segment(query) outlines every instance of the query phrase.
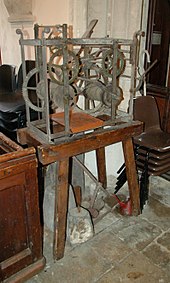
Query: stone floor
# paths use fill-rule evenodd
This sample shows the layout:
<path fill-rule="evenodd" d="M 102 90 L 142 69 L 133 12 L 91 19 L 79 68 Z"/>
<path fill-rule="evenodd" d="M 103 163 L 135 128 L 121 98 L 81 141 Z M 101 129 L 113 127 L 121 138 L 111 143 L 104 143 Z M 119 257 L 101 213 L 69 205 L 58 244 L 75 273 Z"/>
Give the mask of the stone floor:
<path fill-rule="evenodd" d="M 145 206 L 141 215 L 137 217 L 127 216 L 121 215 L 118 211 L 117 206 L 106 205 L 102 211 L 100 217 L 96 218 L 94 226 L 95 232 L 95 236 L 86 242 L 75 247 L 71 247 L 69 243 L 66 244 L 65 254 L 64 258 L 58 261 L 54 262 L 52 258 L 52 233 L 45 229 L 45 237 L 44 254 L 47 261 L 45 269 L 26 282 L 29 283 L 43 282 L 67 283 L 125 283 L 133 282 L 138 283 L 170 283 L 170 182 L 158 177 L 151 177 L 150 184 L 150 193 L 149 200 Z"/>

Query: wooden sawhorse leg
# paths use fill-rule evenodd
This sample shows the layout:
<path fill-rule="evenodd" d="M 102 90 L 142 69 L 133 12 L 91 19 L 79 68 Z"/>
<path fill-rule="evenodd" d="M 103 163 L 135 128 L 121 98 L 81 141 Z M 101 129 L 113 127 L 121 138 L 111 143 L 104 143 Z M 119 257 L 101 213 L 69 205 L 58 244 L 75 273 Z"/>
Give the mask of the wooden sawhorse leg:
<path fill-rule="evenodd" d="M 97 167 L 98 177 L 98 181 L 102 184 L 103 188 L 107 189 L 107 182 L 106 171 L 105 152 L 105 148 L 103 147 L 101 148 L 96 149 L 96 153 Z"/>
<path fill-rule="evenodd" d="M 123 141 L 122 140 L 124 155 L 126 168 L 126 172 L 127 180 L 129 188 L 129 193 L 131 201 L 132 210 L 132 214 L 136 216 L 140 214 L 140 207 L 139 188 L 138 179 L 137 174 L 135 161 L 133 144 L 132 139 L 133 138 L 129 138 Z"/>
<path fill-rule="evenodd" d="M 57 180 L 55 196 L 54 220 L 54 238 L 53 251 L 53 255 L 54 259 L 58 260 L 62 258 L 64 256 L 64 252 L 66 236 L 67 213 L 68 203 L 68 197 L 69 187 L 68 183 L 69 163 L 69 158 L 66 158 L 66 159 L 59 161 L 59 163 L 57 171 L 57 176 L 58 176 Z"/>

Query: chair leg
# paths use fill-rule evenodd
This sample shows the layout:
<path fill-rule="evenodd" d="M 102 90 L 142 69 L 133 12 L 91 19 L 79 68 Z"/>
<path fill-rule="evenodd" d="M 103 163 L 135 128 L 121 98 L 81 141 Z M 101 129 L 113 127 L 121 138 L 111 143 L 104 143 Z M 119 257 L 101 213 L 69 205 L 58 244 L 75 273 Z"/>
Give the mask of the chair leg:
<path fill-rule="evenodd" d="M 118 173 L 120 173 L 117 178 L 116 187 L 115 186 L 115 191 L 114 193 L 116 194 L 126 182 L 127 180 L 126 171 L 125 162 L 117 172 Z"/>
<path fill-rule="evenodd" d="M 127 180 L 126 171 L 126 167 L 124 162 L 121 167 L 118 169 L 117 174 L 119 174 L 117 178 L 116 187 L 115 186 L 115 191 L 114 193 L 116 194 L 126 182 Z M 137 145 L 134 146 L 134 150 L 135 162 L 137 158 L 137 149 L 140 147 Z"/>
<path fill-rule="evenodd" d="M 147 151 L 146 154 L 144 166 L 144 168 L 141 175 L 140 182 L 140 205 L 141 213 L 145 204 L 148 199 L 149 191 L 149 182 L 148 165 L 149 155 L 149 151 Z"/>
<path fill-rule="evenodd" d="M 143 171 L 140 179 L 140 203 L 141 213 L 145 204 L 148 199 L 149 183 L 149 177 L 147 173 L 145 172 L 147 171 Z"/>

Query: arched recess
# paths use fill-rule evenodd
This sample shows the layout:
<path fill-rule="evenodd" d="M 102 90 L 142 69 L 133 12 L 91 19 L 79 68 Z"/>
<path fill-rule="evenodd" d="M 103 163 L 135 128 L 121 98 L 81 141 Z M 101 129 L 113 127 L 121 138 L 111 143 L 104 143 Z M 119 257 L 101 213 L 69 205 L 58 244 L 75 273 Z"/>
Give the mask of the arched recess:
<path fill-rule="evenodd" d="M 34 19 L 32 12 L 32 0 L 23 0 L 25 1 L 19 0 L 4 0 L 4 3 L 9 14 L 9 16 L 8 21 L 13 24 L 14 23 L 24 22 L 33 23 Z"/>

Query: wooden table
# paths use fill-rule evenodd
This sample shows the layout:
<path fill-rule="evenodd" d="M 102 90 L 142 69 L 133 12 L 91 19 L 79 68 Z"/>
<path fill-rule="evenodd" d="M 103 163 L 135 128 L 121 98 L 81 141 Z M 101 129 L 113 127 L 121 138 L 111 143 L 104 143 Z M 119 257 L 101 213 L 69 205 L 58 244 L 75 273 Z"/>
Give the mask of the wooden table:
<path fill-rule="evenodd" d="M 66 232 L 67 210 L 68 206 L 68 188 L 69 158 L 84 153 L 95 150 L 97 154 L 98 176 L 98 180 L 106 187 L 106 177 L 105 154 L 105 147 L 118 142 L 122 142 L 125 161 L 127 178 L 132 208 L 132 214 L 136 215 L 140 214 L 139 187 L 137 177 L 136 167 L 134 158 L 133 143 L 132 138 L 142 132 L 143 124 L 137 121 L 132 121 L 132 122 L 106 129 L 98 130 L 88 134 L 82 135 L 78 135 L 71 140 L 54 144 L 46 144 L 27 128 L 21 129 L 18 132 L 18 139 L 21 144 L 26 144 L 37 147 L 38 158 L 42 165 L 47 165 L 52 163 L 58 161 L 58 167 L 57 176 L 58 176 L 56 188 L 54 222 L 54 244 L 53 248 L 54 258 L 58 260 L 62 258 L 64 255 Z"/>

